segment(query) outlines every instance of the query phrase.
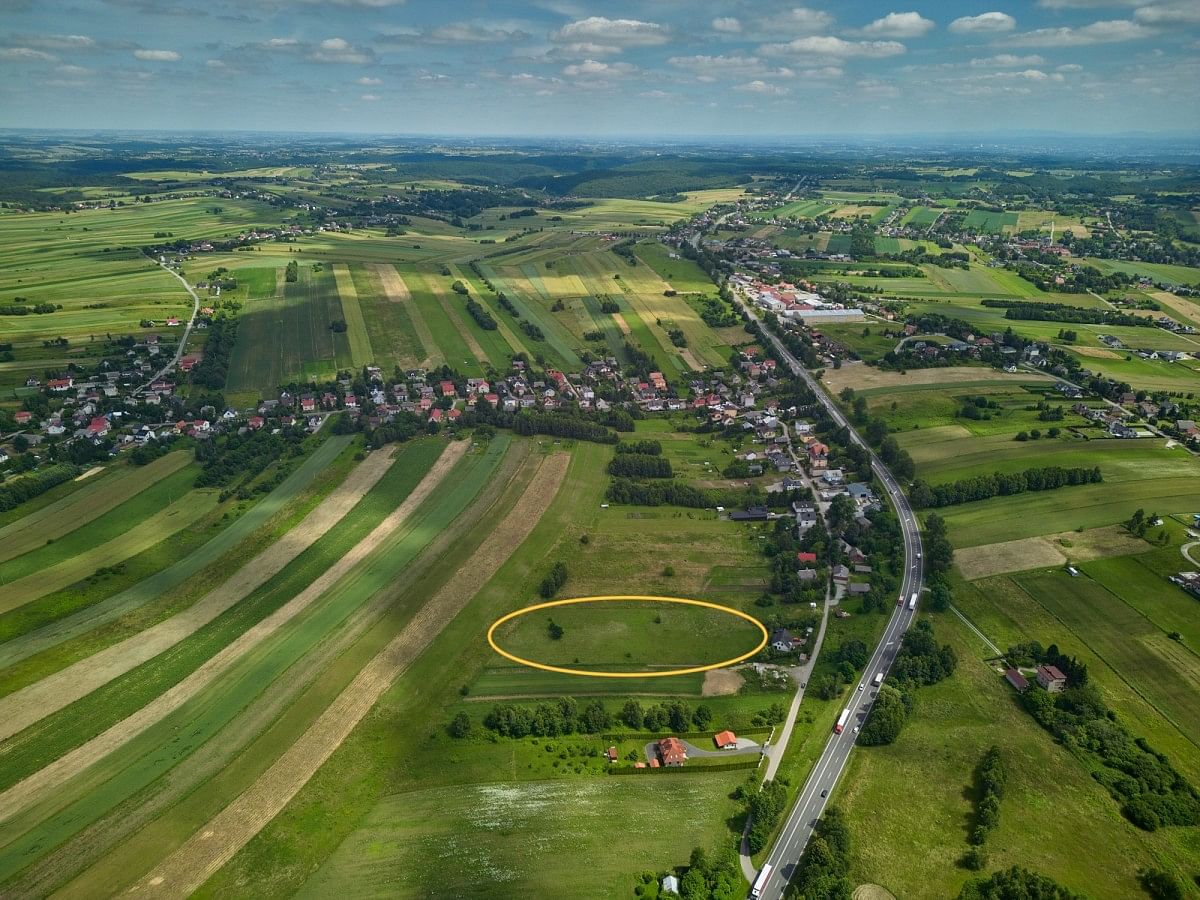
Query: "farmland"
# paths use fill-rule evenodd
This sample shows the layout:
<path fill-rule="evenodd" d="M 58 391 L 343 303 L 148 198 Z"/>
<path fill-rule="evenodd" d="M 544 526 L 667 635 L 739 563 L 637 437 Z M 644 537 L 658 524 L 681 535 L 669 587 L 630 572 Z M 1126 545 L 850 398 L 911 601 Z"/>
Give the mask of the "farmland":
<path fill-rule="evenodd" d="M 971 625 L 1002 647 L 1032 639 L 1078 656 L 1118 719 L 1200 784 L 1200 633 L 1191 596 L 1167 577 L 1191 569 L 1200 466 L 1188 423 L 1199 418 L 1199 308 L 1180 286 L 1200 281 L 1186 231 L 1194 222 L 1193 169 L 1182 163 L 1049 166 L 963 150 L 951 161 L 850 158 L 835 150 L 674 149 L 375 140 L 340 147 L 256 136 L 224 154 L 147 135 L 143 150 L 95 149 L 82 134 L 39 162 L 28 149 L 49 138 L 13 136 L 0 230 L 0 513 L 0 895 L 435 896 L 653 896 L 638 879 L 683 870 L 696 846 L 723 860 L 737 847 L 753 789 L 769 769 L 793 799 L 814 771 L 838 719 L 894 611 L 897 578 L 909 570 L 894 517 L 860 488 L 876 474 L 758 329 L 777 329 L 897 474 L 921 521 L 939 515 L 955 552 L 941 583 L 926 570 L 919 608 L 959 660 L 951 677 L 913 693 L 907 725 L 892 744 L 856 748 L 844 771 L 817 770 L 851 827 L 848 879 L 902 896 L 955 896 L 969 876 L 962 860 L 975 818 L 974 772 L 988 746 L 999 746 L 1011 777 L 985 871 L 1021 864 L 1096 898 L 1136 896 L 1139 868 L 1195 877 L 1196 828 L 1134 829 L 1101 783 L 1022 709 Z M 682 677 L 650 674 L 733 659 L 758 647 L 760 628 L 734 615 L 665 601 L 560 605 L 510 620 L 494 634 L 506 652 L 553 666 L 634 677 L 581 676 L 520 665 L 489 646 L 488 625 L 540 601 L 610 594 L 703 599 L 755 617 L 774 637 L 751 661 Z M 973 500 L 955 482 L 1054 467 L 1099 469 L 1104 480 Z M 690 744 L 682 769 L 658 767 L 654 743 L 673 734 Z M 573 75 L 528 75 L 554 94 Z M 294 52 L 297 61 L 336 50 L 333 39 Z M 740 750 L 714 749 L 721 730 L 735 731 Z M 596 53 L 613 76 L 642 71 Z M 786 811 L 771 832 L 788 839 Z"/>

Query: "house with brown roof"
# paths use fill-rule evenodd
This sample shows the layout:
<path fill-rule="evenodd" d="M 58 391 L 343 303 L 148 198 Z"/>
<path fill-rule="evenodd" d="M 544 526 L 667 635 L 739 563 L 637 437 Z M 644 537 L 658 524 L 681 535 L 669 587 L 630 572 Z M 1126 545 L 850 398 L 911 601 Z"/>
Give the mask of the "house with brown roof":
<path fill-rule="evenodd" d="M 1015 668 L 1008 668 L 1005 673 L 1005 678 L 1012 687 L 1021 693 L 1027 690 L 1029 686 L 1028 680 Z"/>
<path fill-rule="evenodd" d="M 681 740 L 673 736 L 657 741 L 657 754 L 663 766 L 675 767 L 682 766 L 687 759 L 687 752 Z M 650 763 L 653 767 L 654 760 Z"/>
<path fill-rule="evenodd" d="M 1040 665 L 1037 670 L 1036 678 L 1039 685 L 1048 692 L 1060 692 L 1067 687 L 1067 677 L 1054 665 Z"/>

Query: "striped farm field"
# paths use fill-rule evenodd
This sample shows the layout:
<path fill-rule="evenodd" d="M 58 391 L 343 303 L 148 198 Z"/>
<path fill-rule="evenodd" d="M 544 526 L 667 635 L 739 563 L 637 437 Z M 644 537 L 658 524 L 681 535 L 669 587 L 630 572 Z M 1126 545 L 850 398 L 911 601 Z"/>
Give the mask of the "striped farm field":
<path fill-rule="evenodd" d="M 403 298 L 388 290 L 400 279 L 391 266 L 387 284 L 377 267 L 354 266 L 350 270 L 376 365 L 388 372 L 397 366 L 406 369 L 421 366 L 425 356 L 424 348 L 411 317 L 411 300 L 405 302 Z"/>
<path fill-rule="evenodd" d="M 305 506 L 319 501 L 340 479 L 338 460 L 348 456 L 350 437 L 334 436 L 321 443 L 281 484 L 255 504 L 240 503 L 230 511 L 233 521 L 216 521 L 208 528 L 183 531 L 128 561 L 129 578 L 117 579 L 113 587 L 104 581 L 77 591 L 54 593 L 0 618 L 0 693 L 9 693 L 96 651 L 161 619 L 172 606 L 197 598 L 205 585 L 225 579 L 237 559 L 270 537 L 275 523 L 286 530 L 288 517 L 306 513 Z"/>
<path fill-rule="evenodd" d="M 334 264 L 333 271 L 343 316 L 347 327 L 346 333 L 351 361 L 356 369 L 375 362 L 375 356 L 355 283 L 347 266 L 343 264 Z"/>
<path fill-rule="evenodd" d="M 515 320 L 506 312 L 492 313 L 505 317 L 506 324 L 521 336 L 521 340 L 535 353 L 543 353 L 551 364 L 565 371 L 577 369 L 580 364 L 580 359 L 574 348 L 575 338 L 554 319 L 548 308 L 538 298 L 538 294 L 521 271 L 507 266 L 503 268 L 480 264 L 481 270 L 499 291 L 504 293 L 521 315 L 521 319 Z M 545 341 L 537 341 L 520 331 L 520 323 L 522 319 L 539 327 L 545 337 Z"/>
<path fill-rule="evenodd" d="M 121 753 L 101 756 L 84 777 L 75 777 L 41 801 L 3 826 L 6 838 L 17 832 L 26 835 L 6 847 L 5 859 L 18 852 L 22 858 L 0 875 L 6 876 L 39 857 L 163 773 L 175 768 L 175 780 L 159 783 L 158 789 L 172 795 L 179 778 L 192 786 L 231 760 L 224 748 L 230 738 L 245 747 L 278 712 L 294 709 L 290 724 L 309 722 L 320 710 L 309 702 L 298 707 L 290 703 L 337 658 L 322 650 L 332 642 L 346 650 L 403 624 L 392 616 L 381 618 L 391 596 L 408 582 L 396 577 L 432 542 L 439 542 L 446 527 L 480 496 L 493 496 L 504 482 L 496 477 L 522 456 L 509 454 L 507 440 L 496 440 L 486 451 L 469 455 L 455 465 L 443 491 L 419 504 L 406 520 L 363 547 L 365 525 L 382 522 L 381 513 L 396 506 L 397 491 L 420 476 L 420 468 L 398 464 L 350 515 L 357 521 L 330 545 L 328 536 L 313 547 L 320 552 L 292 568 L 272 590 L 280 599 L 307 586 L 322 566 L 347 557 L 341 547 L 354 547 L 361 556 L 352 559 L 332 584 L 319 588 L 309 607 L 280 620 L 285 607 L 262 622 L 276 621 L 273 632 L 254 637 L 261 627 L 225 629 L 226 633 L 247 635 L 229 646 L 245 645 L 206 686 L 197 682 L 196 693 L 164 709 L 166 715 L 129 739 Z M 151 800 L 138 805 L 134 817 L 124 815 L 102 848 L 81 859 L 65 847 L 25 877 L 52 877 L 57 881 L 101 859 L 103 853 L 166 810 Z M 244 756 L 239 777 L 250 779 L 286 747 L 279 746 L 273 756 Z M 209 804 L 231 786 L 227 776 L 194 799 Z M 189 722 L 188 737 L 172 751 L 164 751 L 181 722 Z M 429 441 L 413 445 L 412 452 L 439 454 L 441 442 Z M 164 683 L 155 692 L 142 691 L 135 703 L 153 707 Z M 326 670 L 336 685 L 352 673 L 335 666 Z M 275 682 L 276 676 L 289 668 L 302 677 Z M 84 700 L 94 704 L 111 690 L 104 688 Z M 260 703 L 273 712 L 266 721 L 257 718 Z M 141 869 L 119 873 L 127 880 L 153 861 L 144 858 Z M 206 669 L 200 668 L 182 683 L 193 682 Z M 193 644 L 210 626 L 180 646 Z M 34 832 L 25 831 L 26 825 L 41 821 Z M 208 743 L 217 734 L 226 735 L 220 742 Z M 55 866 L 65 864 L 73 870 L 65 873 Z M 4 756 L 6 774 L 13 757 Z M 168 835 L 155 828 L 156 840 Z M 173 815 L 185 811 L 172 803 Z"/>
<path fill-rule="evenodd" d="M 128 500 L 138 493 L 185 466 L 189 461 L 189 453 L 175 450 L 142 467 L 131 465 L 117 465 L 80 483 L 77 489 L 58 500 L 22 517 L 0 529 L 0 563 L 19 556 L 84 526 Z"/>
<path fill-rule="evenodd" d="M 106 566 L 112 566 L 156 544 L 165 537 L 190 525 L 216 506 L 218 490 L 191 489 L 197 470 L 188 466 L 92 523 L 89 527 L 75 531 L 60 541 L 11 560 L 0 568 L 0 577 L 4 582 L 4 598 L 0 603 L 0 613 L 6 613 L 49 593 L 72 584 Z"/>
<path fill-rule="evenodd" d="M 463 373 L 474 376 L 482 374 L 481 359 L 486 360 L 486 355 L 465 329 L 464 325 L 450 306 L 444 295 L 445 291 L 437 281 L 443 277 L 435 273 L 403 271 L 402 276 L 410 292 L 417 312 L 429 330 L 430 336 L 445 362 Z"/>

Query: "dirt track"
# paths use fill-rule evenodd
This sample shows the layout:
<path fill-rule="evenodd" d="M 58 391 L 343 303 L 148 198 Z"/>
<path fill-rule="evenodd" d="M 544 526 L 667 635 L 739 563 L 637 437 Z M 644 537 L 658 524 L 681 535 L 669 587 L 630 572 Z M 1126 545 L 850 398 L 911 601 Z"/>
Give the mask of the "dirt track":
<path fill-rule="evenodd" d="M 198 694 L 252 649 L 305 609 L 399 528 L 437 487 L 467 450 L 468 441 L 450 443 L 430 470 L 404 501 L 352 549 L 288 602 L 245 632 L 185 678 L 129 717 L 0 794 L 0 821 L 7 819 L 80 771 L 115 750 Z"/>
<path fill-rule="evenodd" d="M 386 689 L 395 681 L 528 537 L 556 494 L 566 473 L 569 456 L 557 453 L 543 461 L 529 488 L 474 554 L 421 609 L 401 632 L 370 662 L 306 732 L 252 786 L 192 836 L 181 847 L 130 888 L 128 892 L 166 896 L 186 896 L 195 891 L 285 807 L 370 710 Z"/>

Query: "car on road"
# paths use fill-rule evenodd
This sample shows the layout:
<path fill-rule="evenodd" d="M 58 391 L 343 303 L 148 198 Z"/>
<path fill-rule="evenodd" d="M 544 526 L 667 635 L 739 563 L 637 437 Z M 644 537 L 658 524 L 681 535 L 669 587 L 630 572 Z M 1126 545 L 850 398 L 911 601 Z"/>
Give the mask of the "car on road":
<path fill-rule="evenodd" d="M 855 726 L 854 729 L 854 733 L 858 734 L 860 730 L 859 726 Z"/>
<path fill-rule="evenodd" d="M 859 691 L 863 691 L 865 688 L 865 683 L 860 683 L 859 687 L 858 688 Z"/>
<path fill-rule="evenodd" d="M 828 795 L 828 789 L 824 789 L 821 793 L 821 797 L 825 799 Z"/>

